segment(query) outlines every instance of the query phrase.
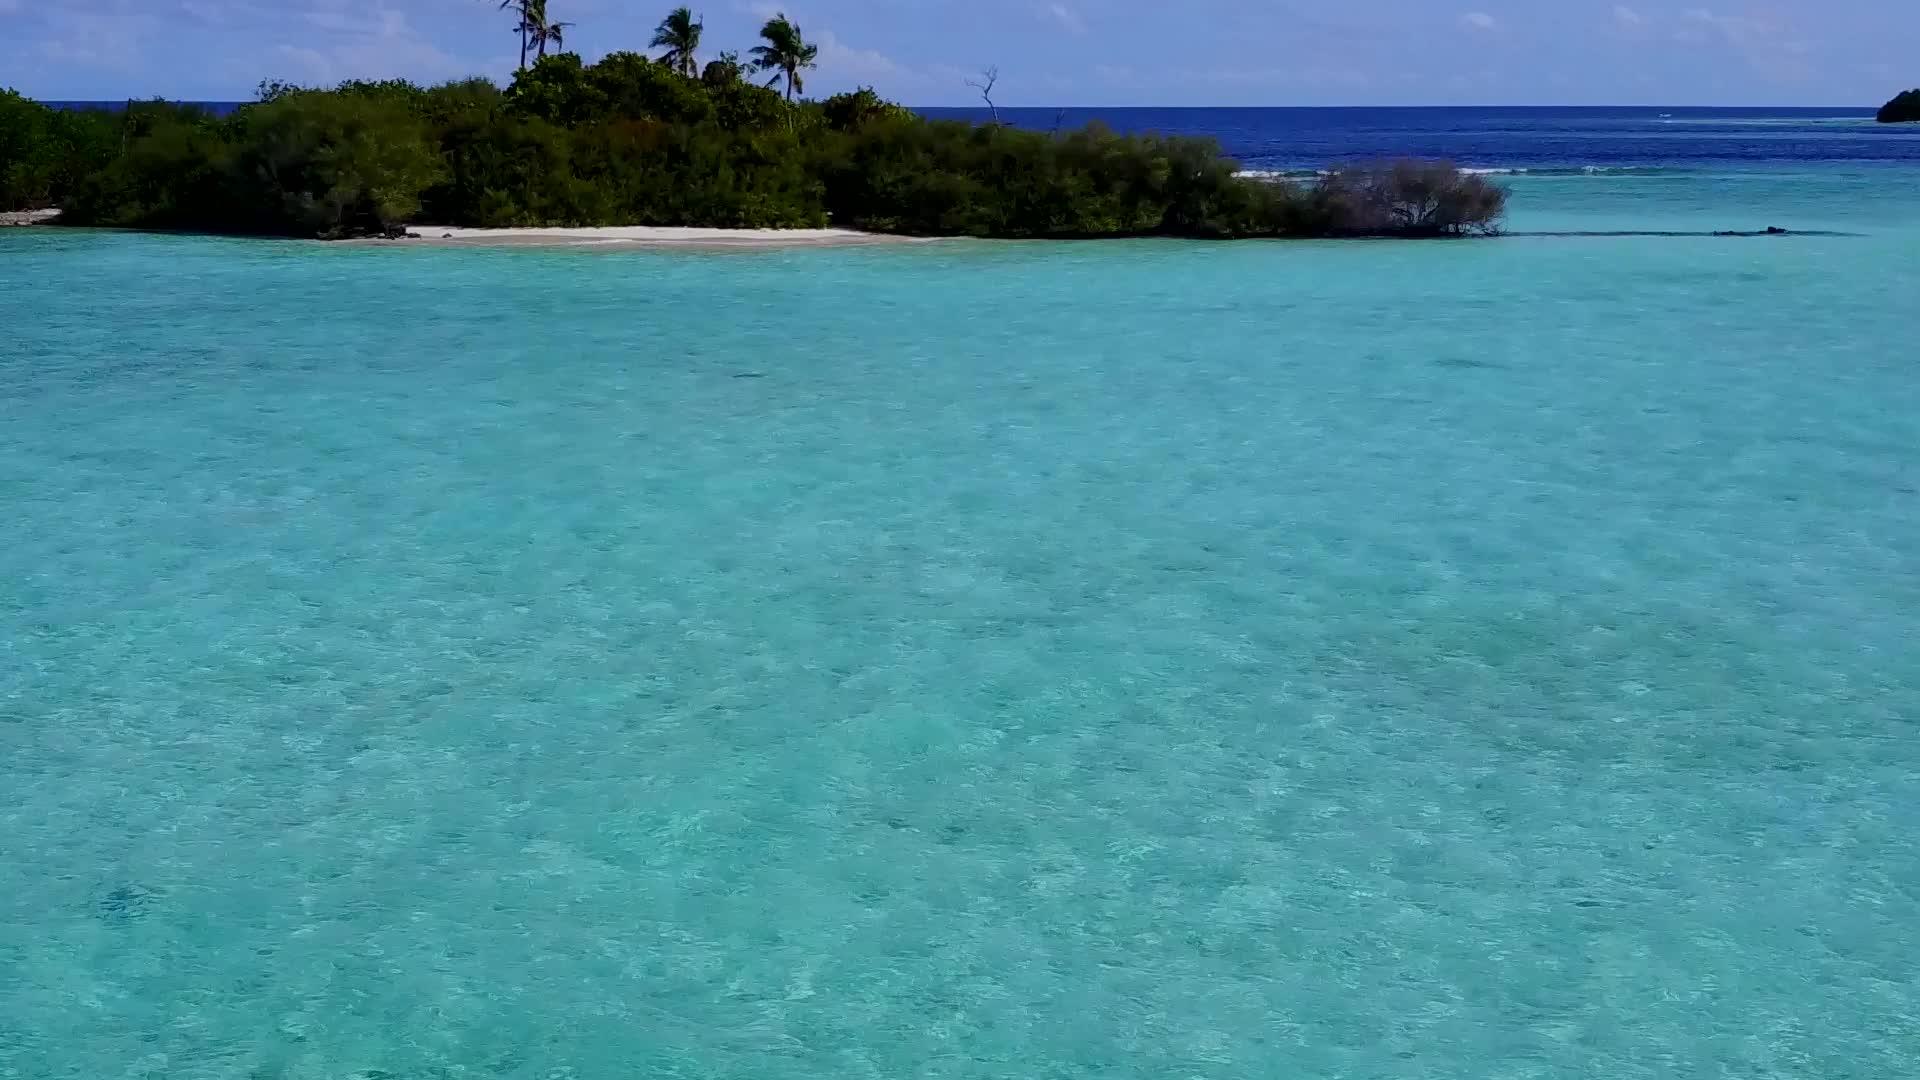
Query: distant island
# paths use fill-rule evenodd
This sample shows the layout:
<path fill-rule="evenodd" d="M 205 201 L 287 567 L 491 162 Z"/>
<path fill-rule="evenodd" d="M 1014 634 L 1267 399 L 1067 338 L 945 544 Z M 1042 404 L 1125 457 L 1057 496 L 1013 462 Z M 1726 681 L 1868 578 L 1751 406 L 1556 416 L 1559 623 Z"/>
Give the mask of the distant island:
<path fill-rule="evenodd" d="M 1164 236 L 1207 238 L 1459 235 L 1496 232 L 1504 212 L 1506 189 L 1443 163 L 1397 162 L 1331 169 L 1316 181 L 1292 184 L 1246 177 L 1209 139 L 1118 135 L 1096 125 L 1060 133 L 923 118 L 864 89 L 813 101 L 800 98 L 818 50 L 784 14 L 767 20 L 746 60 L 729 51 L 698 64 L 701 23 L 684 7 L 663 19 L 652 42 L 658 57 L 618 51 L 589 66 L 576 53 L 547 53 L 563 41 L 568 24 L 548 21 L 545 0 L 511 0 L 526 61 L 504 91 L 482 78 L 427 88 L 402 81 L 351 82 L 326 90 L 271 83 L 229 117 L 162 101 L 131 103 L 122 111 L 71 111 L 0 93 L 0 212 L 59 208 L 61 223 L 295 237 L 405 236 L 409 222 L 485 228 L 617 225 L 761 229 L 837 228 L 904 235 L 1045 238 Z"/>
<path fill-rule="evenodd" d="M 1876 116 L 1877 121 L 1884 123 L 1920 122 L 1920 89 L 1910 89 L 1897 95 L 1880 108 Z"/>

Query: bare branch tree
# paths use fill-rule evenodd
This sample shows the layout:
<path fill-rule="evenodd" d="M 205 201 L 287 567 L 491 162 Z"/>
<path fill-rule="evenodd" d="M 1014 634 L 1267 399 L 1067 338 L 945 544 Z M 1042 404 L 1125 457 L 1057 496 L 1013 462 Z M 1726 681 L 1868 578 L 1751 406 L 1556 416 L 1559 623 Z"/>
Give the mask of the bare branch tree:
<path fill-rule="evenodd" d="M 991 95 L 999 74 L 997 66 L 989 66 L 982 71 L 980 80 L 969 79 L 965 81 L 965 85 L 977 89 L 990 110 L 993 125 L 999 126 L 1000 119 Z"/>

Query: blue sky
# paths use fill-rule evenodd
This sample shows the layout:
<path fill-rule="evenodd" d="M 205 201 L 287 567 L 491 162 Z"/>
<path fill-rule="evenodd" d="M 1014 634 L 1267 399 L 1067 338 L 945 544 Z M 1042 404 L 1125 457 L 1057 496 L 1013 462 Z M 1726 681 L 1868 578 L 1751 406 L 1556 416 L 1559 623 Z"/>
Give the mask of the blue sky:
<path fill-rule="evenodd" d="M 1002 105 L 1673 104 L 1867 105 L 1920 81 L 1920 4 L 1909 0 L 1627 0 L 1351 0 L 1313 3 L 1195 0 L 795 0 L 782 6 L 823 49 L 808 89 L 817 94 L 868 83 L 890 97 L 918 105 L 969 104 L 968 76 L 985 65 L 998 65 Z M 0 82 L 41 98 L 244 98 L 263 77 L 311 83 L 397 75 L 428 81 L 481 73 L 504 81 L 516 61 L 511 20 L 481 0 L 0 0 Z M 549 0 L 552 17 L 576 22 L 569 44 L 591 57 L 613 49 L 643 47 L 669 3 L 628 0 Z M 703 4 L 708 50 L 745 47 L 774 5 L 753 0 Z"/>

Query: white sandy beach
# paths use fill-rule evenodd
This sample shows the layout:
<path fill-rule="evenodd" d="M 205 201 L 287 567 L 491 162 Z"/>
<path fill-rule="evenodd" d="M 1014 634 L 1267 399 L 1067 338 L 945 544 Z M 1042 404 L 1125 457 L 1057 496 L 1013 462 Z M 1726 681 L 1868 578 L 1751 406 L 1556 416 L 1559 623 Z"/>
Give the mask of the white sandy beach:
<path fill-rule="evenodd" d="M 645 226 L 481 229 L 419 225 L 408 230 L 418 238 L 403 240 L 368 240 L 355 242 L 402 245 L 465 246 L 620 247 L 771 248 L 842 246 L 922 242 L 915 238 L 876 234 L 844 229 L 736 229 Z"/>

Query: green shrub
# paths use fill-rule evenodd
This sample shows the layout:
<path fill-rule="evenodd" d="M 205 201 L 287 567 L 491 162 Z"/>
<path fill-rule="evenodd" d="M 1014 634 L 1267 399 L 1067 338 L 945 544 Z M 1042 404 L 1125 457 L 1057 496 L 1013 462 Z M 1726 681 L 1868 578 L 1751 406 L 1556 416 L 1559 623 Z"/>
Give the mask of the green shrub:
<path fill-rule="evenodd" d="M 675 124 L 698 125 L 711 121 L 715 110 L 714 98 L 699 81 L 688 78 L 642 55 L 630 52 L 617 52 L 609 55 L 585 71 L 586 83 L 594 89 L 599 109 L 578 123 L 615 119 L 654 120 Z"/>
<path fill-rule="evenodd" d="M 890 118 L 864 122 L 846 138 L 845 149 L 826 169 L 829 207 L 837 223 L 875 230 L 921 234 L 1060 238 L 1139 235 L 1230 236 L 1276 235 L 1300 216 L 1290 212 L 1291 189 L 1257 185 L 1235 175 L 1235 166 L 1207 139 L 1118 136 L 1097 125 L 1060 137 L 1012 128 Z"/>
<path fill-rule="evenodd" d="M 231 171 L 234 196 L 246 220 L 241 230 L 332 237 L 359 235 L 383 231 L 414 216 L 420 210 L 422 194 L 442 178 L 444 166 L 424 120 L 416 113 L 410 94 L 345 90 L 331 93 L 302 92 L 249 108 L 239 113 Z"/>
<path fill-rule="evenodd" d="M 819 103 L 821 114 L 826 127 L 839 132 L 853 132 L 871 122 L 882 120 L 908 120 L 913 117 L 910 111 L 886 101 L 868 86 L 853 91 L 832 96 Z"/>
<path fill-rule="evenodd" d="M 92 110 L 56 110 L 8 90 L 0 90 L 0 210 L 38 209 L 62 204 L 83 178 L 107 166 L 120 151 L 120 120 L 111 114 Z"/>
<path fill-rule="evenodd" d="M 441 154 L 416 106 L 419 98 L 390 84 L 361 84 L 330 93 L 272 86 L 262 100 L 221 122 L 197 110 L 162 105 L 131 106 L 118 120 L 124 151 L 75 186 L 65 218 L 79 224 L 181 228 L 297 236 L 337 237 L 382 232 L 420 212 L 422 194 L 445 175 Z"/>
<path fill-rule="evenodd" d="M 423 216 L 434 223 L 497 227 L 579 223 L 588 219 L 573 172 L 571 136 L 567 130 L 543 120 L 500 114 L 464 120 L 441 132 L 442 153 L 448 169 L 444 180 L 423 193 Z"/>
<path fill-rule="evenodd" d="M 709 62 L 702 71 L 701 82 L 710 89 L 717 89 L 742 81 L 746 74 L 746 69 L 737 52 L 724 50 L 715 60 Z"/>
<path fill-rule="evenodd" d="M 9 90 L 0 92 L 0 210 L 35 209 L 48 205 L 54 194 L 53 174 L 58 156 L 51 130 L 53 110 Z"/>
<path fill-rule="evenodd" d="M 232 148 L 222 137 L 219 122 L 197 110 L 155 104 L 132 107 L 114 119 L 126 148 L 99 169 L 77 182 L 65 201 L 63 221 L 85 225 L 215 229 L 231 221 L 234 228 L 246 229 L 252 218 L 236 215 Z"/>
<path fill-rule="evenodd" d="M 516 75 L 505 95 L 508 106 L 519 114 L 568 127 L 606 114 L 607 101 L 586 77 L 586 71 L 578 54 L 567 53 L 542 58 Z"/>
<path fill-rule="evenodd" d="M 1325 216 L 1324 231 L 1357 235 L 1450 236 L 1496 232 L 1504 214 L 1507 191 L 1478 174 L 1463 173 L 1449 163 L 1398 161 L 1341 167 L 1322 176 L 1314 195 Z"/>

